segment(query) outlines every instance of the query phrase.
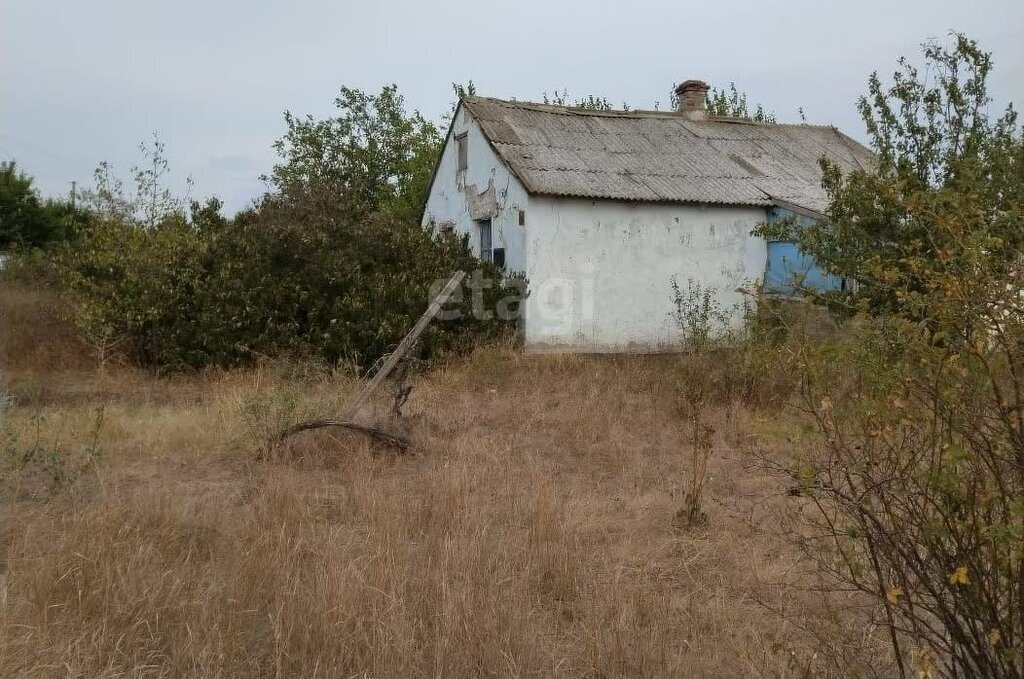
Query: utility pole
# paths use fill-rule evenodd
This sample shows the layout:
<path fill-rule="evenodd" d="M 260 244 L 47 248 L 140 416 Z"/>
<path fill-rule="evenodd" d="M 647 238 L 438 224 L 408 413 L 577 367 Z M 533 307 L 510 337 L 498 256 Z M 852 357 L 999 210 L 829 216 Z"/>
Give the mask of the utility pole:
<path fill-rule="evenodd" d="M 76 200 L 76 181 L 72 180 L 71 183 L 71 188 L 70 201 L 72 210 L 76 209 L 75 208 Z"/>

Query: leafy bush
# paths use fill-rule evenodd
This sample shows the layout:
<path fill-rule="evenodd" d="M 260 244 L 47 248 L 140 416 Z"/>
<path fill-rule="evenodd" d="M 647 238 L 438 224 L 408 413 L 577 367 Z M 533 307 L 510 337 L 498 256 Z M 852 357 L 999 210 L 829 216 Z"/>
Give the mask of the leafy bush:
<path fill-rule="evenodd" d="M 817 426 L 818 445 L 783 464 L 812 510 L 801 514 L 811 522 L 793 534 L 841 589 L 855 589 L 876 598 L 881 623 L 888 632 L 901 675 L 1024 677 L 1024 324 L 1024 270 L 1019 257 L 1024 216 L 1024 141 L 1011 108 L 994 125 L 988 120 L 985 81 L 991 61 L 974 43 L 958 35 L 954 50 L 926 46 L 929 67 L 924 78 L 905 62 L 887 91 L 875 75 L 861 107 L 880 154 L 879 168 L 842 177 L 828 170 L 832 222 L 796 234 L 803 248 L 836 273 L 859 280 L 861 287 L 832 302 L 863 312 L 832 341 L 804 346 L 793 364 L 801 367 L 802 405 Z"/>
<path fill-rule="evenodd" d="M 287 133 L 275 146 L 283 160 L 268 178 L 277 190 L 231 220 L 222 217 L 218 200 L 186 205 L 160 185 L 168 170 L 160 140 L 139 147 L 146 159 L 143 168 L 133 168 L 134 188 L 129 192 L 104 163 L 96 172 L 96 188 L 82 193 L 94 216 L 90 225 L 55 257 L 56 270 L 76 301 L 78 323 L 92 344 L 104 350 L 118 346 L 139 364 L 173 369 L 246 364 L 260 357 L 290 354 L 364 367 L 398 343 L 427 305 L 434 285 L 458 270 L 477 273 L 492 286 L 483 290 L 485 308 L 494 309 L 499 298 L 519 298 L 522 281 L 505 279 L 496 268 L 473 257 L 467 240 L 444 227 L 421 228 L 417 222 L 440 141 L 438 131 L 417 113 L 407 115 L 394 86 L 373 96 L 344 87 L 337 101 L 339 116 L 323 121 L 286 115 Z M 419 344 L 423 356 L 465 347 L 480 337 L 504 332 L 511 319 L 474 317 L 470 299 L 464 299 L 460 318 L 432 324 Z"/>
<path fill-rule="evenodd" d="M 1022 676 L 1024 625 L 1019 606 L 1024 602 L 1024 462 L 1020 436 L 1023 415 L 1024 307 L 1018 306 L 1015 320 L 994 322 L 990 339 L 952 347 L 919 325 L 895 318 L 863 320 L 838 341 L 809 348 L 803 355 L 802 404 L 818 426 L 820 448 L 800 452 L 787 468 L 817 511 L 809 514 L 814 530 L 801 530 L 806 553 L 842 583 L 878 597 L 882 624 L 890 627 L 895 653 L 908 662 L 913 647 L 919 671 L 938 669 L 943 676 Z"/>
<path fill-rule="evenodd" d="M 87 338 L 107 337 L 113 341 L 123 340 L 132 359 L 146 365 L 203 365 L 203 357 L 196 354 L 196 347 L 202 343 L 204 330 L 196 321 L 201 303 L 201 285 L 206 276 L 206 252 L 210 243 L 205 236 L 180 220 L 167 220 L 154 229 L 144 229 L 118 218 L 96 219 L 76 241 L 58 252 L 55 263 L 64 283 L 73 294 L 76 321 Z"/>
<path fill-rule="evenodd" d="M 332 197 L 295 206 L 268 198 L 260 208 L 214 228 L 197 228 L 194 223 L 171 218 L 148 230 L 117 219 L 98 220 L 81 240 L 58 256 L 59 268 L 78 301 L 78 320 L 90 335 L 123 338 L 130 357 L 141 364 L 174 368 L 245 364 L 262 355 L 301 354 L 336 363 L 342 361 L 364 366 L 396 345 L 427 306 L 432 285 L 456 269 L 483 271 L 493 282 L 502 280 L 499 271 L 473 257 L 466 240 L 447 228 L 424 229 L 385 214 L 355 215 Z M 496 318 L 486 322 L 474 319 L 465 300 L 462 318 L 432 325 L 421 342 L 423 356 L 467 346 L 476 336 L 501 333 L 509 322 Z M 518 295 L 517 289 L 500 283 L 485 291 L 491 309 L 499 296 Z"/>
<path fill-rule="evenodd" d="M 397 343 L 427 306 L 432 286 L 458 269 L 469 271 L 481 270 L 492 281 L 502 280 L 497 269 L 474 258 L 466 240 L 447 228 L 423 228 L 388 214 L 363 215 L 349 211 L 330 195 L 300 204 L 266 202 L 259 213 L 241 217 L 217 236 L 215 275 L 209 291 L 208 323 L 218 325 L 222 337 L 240 331 L 252 349 L 264 353 L 276 346 L 314 352 L 332 363 L 342 360 L 365 366 Z M 499 332 L 504 324 L 498 319 L 489 323 L 477 321 L 467 312 L 461 319 L 432 324 L 422 340 L 425 355 L 462 345 L 471 334 Z M 489 290 L 490 309 L 499 295 L 514 294 L 508 287 L 497 286 Z M 229 354 L 233 349 L 225 344 L 218 353 Z"/>

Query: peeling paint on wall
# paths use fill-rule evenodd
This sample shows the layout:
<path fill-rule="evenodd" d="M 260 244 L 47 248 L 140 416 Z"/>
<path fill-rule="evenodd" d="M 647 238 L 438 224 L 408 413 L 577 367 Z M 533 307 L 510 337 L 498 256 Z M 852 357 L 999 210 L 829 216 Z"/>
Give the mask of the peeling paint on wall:
<path fill-rule="evenodd" d="M 470 184 L 466 185 L 462 188 L 462 192 L 466 195 L 467 203 L 470 219 L 477 221 L 487 219 L 493 219 L 498 215 L 499 209 L 492 177 L 489 181 L 487 190 L 480 192 L 475 184 Z"/>
<path fill-rule="evenodd" d="M 476 123 L 464 111 L 460 111 L 456 118 L 441 157 L 424 213 L 424 222 L 451 223 L 457 232 L 469 235 L 471 246 L 479 253 L 479 230 L 477 222 L 487 219 L 492 221 L 493 248 L 505 248 L 506 271 L 526 271 L 526 227 L 519 225 L 519 210 L 527 210 L 529 198 L 525 190 L 495 154 Z M 457 151 L 452 139 L 461 133 L 466 133 L 467 149 L 467 168 L 460 172 L 457 167 Z"/>

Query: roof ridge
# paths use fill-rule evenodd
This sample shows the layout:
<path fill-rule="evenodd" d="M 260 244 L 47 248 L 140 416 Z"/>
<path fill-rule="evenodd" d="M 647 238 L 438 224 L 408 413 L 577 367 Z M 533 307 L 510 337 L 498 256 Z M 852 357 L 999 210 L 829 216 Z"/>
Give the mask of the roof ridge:
<path fill-rule="evenodd" d="M 467 103 L 484 102 L 515 108 L 555 114 L 618 118 L 660 118 L 671 119 L 680 116 L 676 111 L 668 110 L 635 109 L 627 110 L 603 110 L 538 102 L 473 95 L 462 98 Z M 731 116 L 708 116 L 706 120 L 684 119 L 689 123 L 699 124 L 704 123 L 720 123 L 769 127 L 785 127 L 801 129 L 813 128 L 820 129 L 830 129 L 841 133 L 836 126 L 829 124 L 762 122 Z"/>

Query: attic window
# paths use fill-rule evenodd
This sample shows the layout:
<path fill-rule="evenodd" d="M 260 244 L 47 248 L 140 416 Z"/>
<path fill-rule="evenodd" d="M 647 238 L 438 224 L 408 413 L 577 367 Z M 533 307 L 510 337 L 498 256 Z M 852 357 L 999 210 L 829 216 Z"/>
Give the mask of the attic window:
<path fill-rule="evenodd" d="M 468 165 L 468 144 L 467 133 L 456 135 L 455 139 L 457 147 L 457 171 L 462 171 L 467 169 Z"/>

